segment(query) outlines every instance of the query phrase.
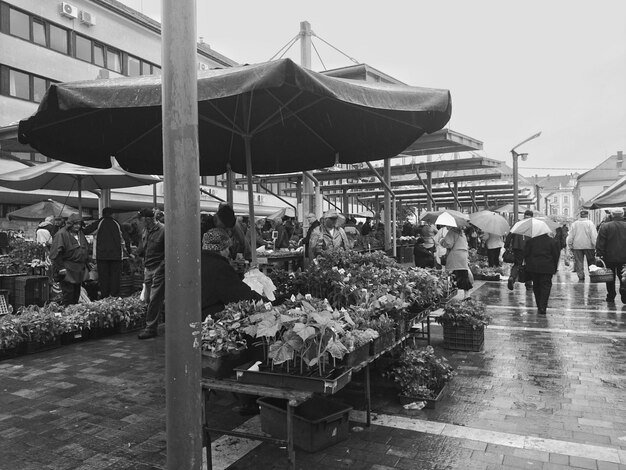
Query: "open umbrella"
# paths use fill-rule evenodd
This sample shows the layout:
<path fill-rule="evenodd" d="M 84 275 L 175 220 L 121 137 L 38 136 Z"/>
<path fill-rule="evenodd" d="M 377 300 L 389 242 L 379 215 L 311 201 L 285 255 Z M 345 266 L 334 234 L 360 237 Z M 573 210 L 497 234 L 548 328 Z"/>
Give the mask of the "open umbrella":
<path fill-rule="evenodd" d="M 49 216 L 66 218 L 73 214 L 79 214 L 80 212 L 74 208 L 63 204 L 51 199 L 49 199 L 8 213 L 6 217 L 10 220 L 42 220 Z M 83 214 L 83 217 L 88 218 L 89 216 Z"/>
<path fill-rule="evenodd" d="M 439 215 L 435 221 L 435 225 L 443 225 L 453 227 L 457 227 L 459 228 L 468 226 L 468 216 L 462 213 L 455 211 L 449 210 L 451 211 L 444 211 Z"/>
<path fill-rule="evenodd" d="M 424 134 L 441 129 L 451 117 L 450 91 L 435 89 L 355 81 L 328 76 L 305 69 L 286 59 L 265 63 L 200 72 L 198 79 L 198 111 L 200 170 L 201 175 L 220 175 L 230 169 L 239 173 L 275 174 L 329 167 L 337 163 L 353 163 L 395 156 Z M 51 84 L 36 114 L 19 123 L 18 138 L 48 156 L 60 160 L 103 168 L 109 166 L 109 157 L 113 155 L 124 169 L 139 173 L 163 174 L 161 88 L 161 76 L 135 77 Z"/>
<path fill-rule="evenodd" d="M 0 175 L 0 186 L 22 191 L 28 191 L 41 189 L 64 190 L 68 191 L 77 190 L 79 197 L 79 211 L 82 210 L 82 190 L 108 189 L 130 187 L 157 183 L 162 180 L 156 175 L 135 174 L 128 172 L 121 168 L 114 158 L 110 158 L 110 168 L 93 168 L 64 162 L 56 161 L 16 170 Z"/>
<path fill-rule="evenodd" d="M 499 235 L 504 235 L 509 232 L 510 228 L 506 219 L 495 212 L 484 210 L 470 214 L 469 217 L 470 223 L 482 230 L 484 232 Z"/>
<path fill-rule="evenodd" d="M 449 210 L 433 211 L 425 212 L 420 216 L 419 220 L 431 224 L 437 224 L 438 217 L 444 213 L 447 213 L 451 215 L 456 219 L 463 220 L 466 222 L 469 221 L 469 216 L 466 214 L 456 210 L 448 209 Z"/>
<path fill-rule="evenodd" d="M 533 238 L 545 234 L 549 234 L 555 231 L 551 228 L 546 219 L 532 217 L 532 218 L 523 219 L 515 224 L 511 229 L 511 233 L 515 233 Z"/>

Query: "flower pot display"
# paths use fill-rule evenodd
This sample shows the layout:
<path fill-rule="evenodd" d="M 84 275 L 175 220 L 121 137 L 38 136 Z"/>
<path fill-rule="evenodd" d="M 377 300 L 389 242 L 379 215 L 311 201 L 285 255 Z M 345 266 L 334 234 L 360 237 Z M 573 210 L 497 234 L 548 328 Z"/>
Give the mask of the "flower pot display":
<path fill-rule="evenodd" d="M 75 343 L 80 342 L 86 341 L 89 337 L 89 330 L 85 329 L 76 329 L 76 330 L 65 332 L 61 334 L 60 339 L 62 345 L 67 345 Z"/>
<path fill-rule="evenodd" d="M 25 343 L 25 354 L 32 354 L 58 348 L 61 346 L 61 339 L 59 338 L 43 341 L 29 341 Z"/>
<path fill-rule="evenodd" d="M 486 314 L 485 306 L 482 302 L 469 298 L 461 300 L 455 300 L 450 302 L 444 306 L 443 314 L 436 319 L 437 323 L 443 325 L 444 339 L 444 348 L 453 350 L 472 351 L 480 351 L 484 343 L 484 328 L 491 322 L 491 317 Z"/>
<path fill-rule="evenodd" d="M 477 352 L 483 349 L 484 341 L 484 327 L 455 326 L 448 324 L 443 324 L 443 347 L 450 350 L 469 351 Z"/>
<path fill-rule="evenodd" d="M 352 351 L 347 353 L 344 357 L 341 363 L 344 367 L 354 367 L 368 360 L 370 353 L 371 342 L 359 346 Z"/>
<path fill-rule="evenodd" d="M 444 357 L 437 356 L 431 346 L 423 348 L 407 348 L 403 350 L 397 362 L 384 376 L 392 379 L 399 388 L 399 397 L 402 403 L 406 404 L 417 401 L 426 401 L 426 408 L 433 408 L 445 395 L 444 390 L 447 383 L 451 380 L 455 373 Z"/>
<path fill-rule="evenodd" d="M 384 333 L 380 334 L 378 338 L 374 339 L 370 344 L 370 355 L 373 356 L 380 354 L 388 349 L 396 343 L 396 335 L 395 330 L 391 330 Z"/>

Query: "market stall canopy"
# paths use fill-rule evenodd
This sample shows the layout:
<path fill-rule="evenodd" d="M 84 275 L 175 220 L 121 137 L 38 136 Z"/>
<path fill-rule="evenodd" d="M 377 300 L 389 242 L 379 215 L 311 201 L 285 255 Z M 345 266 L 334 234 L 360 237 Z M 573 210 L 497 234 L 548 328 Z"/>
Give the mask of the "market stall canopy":
<path fill-rule="evenodd" d="M 73 214 L 78 214 L 79 210 L 51 199 L 49 199 L 8 213 L 6 217 L 10 220 L 43 220 L 47 217 L 50 216 L 66 218 Z M 83 214 L 81 215 L 85 218 L 89 218 L 90 216 Z"/>
<path fill-rule="evenodd" d="M 110 168 L 94 168 L 58 161 L 46 163 L 30 167 L 22 168 L 0 175 L 0 186 L 22 191 L 28 191 L 40 189 L 65 190 L 88 190 L 122 188 L 152 184 L 161 182 L 161 178 L 153 175 L 135 174 L 123 170 L 117 163 L 114 158 L 110 158 Z"/>
<path fill-rule="evenodd" d="M 338 163 L 353 163 L 388 158 L 398 154 L 425 133 L 432 133 L 444 127 L 451 115 L 450 92 L 444 90 L 354 81 L 331 77 L 302 68 L 288 59 L 265 63 L 203 72 L 198 77 L 198 114 L 200 158 L 200 174 L 205 175 L 223 174 L 229 168 L 238 173 L 274 174 L 328 167 Z M 60 160 L 104 168 L 109 165 L 109 157 L 114 155 L 123 168 L 136 173 L 163 174 L 162 148 L 161 76 L 137 77 L 52 84 L 35 115 L 19 123 L 19 141 L 30 145 L 45 155 Z M 246 139 L 250 146 L 251 168 L 246 167 Z"/>
<path fill-rule="evenodd" d="M 621 207 L 626 206 L 626 176 L 624 176 L 588 201 L 583 204 L 583 208 L 594 209 L 598 209 L 610 207 Z"/>

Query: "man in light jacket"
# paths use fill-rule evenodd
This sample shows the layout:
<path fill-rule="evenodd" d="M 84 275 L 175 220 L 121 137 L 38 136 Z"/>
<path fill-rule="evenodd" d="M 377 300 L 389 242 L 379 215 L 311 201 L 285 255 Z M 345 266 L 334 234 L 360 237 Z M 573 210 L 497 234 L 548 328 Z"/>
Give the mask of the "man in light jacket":
<path fill-rule="evenodd" d="M 580 217 L 577 221 L 573 222 L 567 238 L 567 245 L 572 252 L 574 257 L 575 267 L 579 280 L 583 281 L 585 277 L 584 260 L 586 258 L 588 266 L 595 264 L 595 251 L 597 235 L 596 225 L 588 219 L 588 211 L 584 210 L 580 212 Z"/>

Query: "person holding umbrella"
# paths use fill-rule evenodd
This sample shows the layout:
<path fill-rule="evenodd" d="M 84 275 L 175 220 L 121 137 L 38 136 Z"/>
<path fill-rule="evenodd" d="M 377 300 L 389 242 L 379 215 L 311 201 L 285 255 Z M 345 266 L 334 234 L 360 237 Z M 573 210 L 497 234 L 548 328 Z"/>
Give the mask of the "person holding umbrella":
<path fill-rule="evenodd" d="M 537 219 L 533 219 L 532 229 L 527 232 L 529 237 L 526 241 L 524 247 L 524 259 L 526 266 L 526 276 L 532 280 L 533 291 L 537 308 L 537 313 L 541 315 L 546 315 L 552 284 L 552 277 L 557 271 L 561 249 L 559 241 L 554 238 L 554 234 L 551 228 L 542 220 Z M 510 230 L 515 233 L 516 225 Z"/>
<path fill-rule="evenodd" d="M 463 213 L 459 216 L 451 214 L 446 211 L 439 216 L 434 224 L 439 225 L 444 225 L 448 227 L 448 231 L 440 241 L 440 245 L 447 249 L 447 253 L 445 265 L 446 270 L 452 273 L 456 279 L 456 283 L 458 288 L 463 290 L 465 299 L 469 296 L 469 292 L 473 287 L 473 283 L 470 277 L 468 249 L 468 242 L 463 229 L 468 224 Z"/>
<path fill-rule="evenodd" d="M 523 235 L 514 233 L 511 229 L 505 240 L 504 247 L 506 249 L 511 248 L 514 255 L 514 260 L 507 283 L 508 290 L 514 290 L 514 284 L 519 276 L 519 272 L 524 260 L 524 248 L 527 238 Z M 525 210 L 522 222 L 523 221 L 532 218 L 534 214 L 532 210 Z M 526 282 L 526 287 L 528 288 L 532 287 L 532 281 L 528 280 Z"/>
<path fill-rule="evenodd" d="M 498 267 L 500 264 L 500 253 L 504 243 L 502 237 L 508 233 L 510 228 L 506 219 L 499 214 L 493 211 L 483 210 L 474 213 L 470 215 L 470 223 L 484 232 L 481 236 L 487 250 L 488 263 L 489 267 Z"/>

